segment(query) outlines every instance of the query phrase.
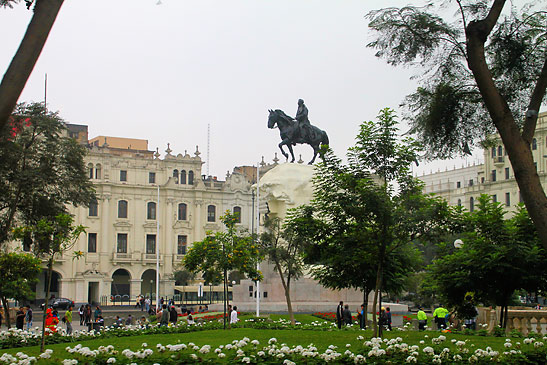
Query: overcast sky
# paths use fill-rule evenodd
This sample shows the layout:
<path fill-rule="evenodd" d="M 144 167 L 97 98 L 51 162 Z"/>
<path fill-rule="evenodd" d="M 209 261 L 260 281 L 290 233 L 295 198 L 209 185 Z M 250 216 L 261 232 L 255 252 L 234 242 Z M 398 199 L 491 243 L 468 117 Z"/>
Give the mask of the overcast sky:
<path fill-rule="evenodd" d="M 409 1 L 392 0 L 160 0 L 118 0 L 67 0 L 63 6 L 39 60 L 19 101 L 42 101 L 44 96 L 44 73 L 48 74 L 48 108 L 59 111 L 66 122 L 89 125 L 89 138 L 100 135 L 147 139 L 151 150 L 158 148 L 163 154 L 169 142 L 174 153 L 194 152 L 198 144 L 203 160 L 207 162 L 207 129 L 210 124 L 210 174 L 223 179 L 227 171 L 238 165 L 255 165 L 263 156 L 268 163 L 278 151 L 279 131 L 267 128 L 268 109 L 281 109 L 294 117 L 299 97 L 305 100 L 311 123 L 328 132 L 332 148 L 341 157 L 353 143 L 360 123 L 365 120 L 374 120 L 380 108 L 389 107 L 396 109 L 405 96 L 414 90 L 416 84 L 410 81 L 411 70 L 389 66 L 364 45 L 371 40 L 364 15 L 370 10 L 391 6 L 405 6 Z M 6 70 L 22 38 L 32 14 L 22 3 L 11 9 L 0 9 L 0 74 Z M 295 149 L 296 159 L 301 154 L 306 163 L 312 156 L 312 148 L 299 144 Z M 456 162 L 442 163 L 452 167 Z"/>

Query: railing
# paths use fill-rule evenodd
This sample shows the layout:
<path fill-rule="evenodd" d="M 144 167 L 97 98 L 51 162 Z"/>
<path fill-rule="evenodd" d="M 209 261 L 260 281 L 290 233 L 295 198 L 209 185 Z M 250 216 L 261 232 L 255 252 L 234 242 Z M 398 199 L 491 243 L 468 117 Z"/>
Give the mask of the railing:
<path fill-rule="evenodd" d="M 547 334 L 547 310 L 519 309 L 508 309 L 506 332 L 508 334 L 513 330 L 517 330 L 527 337 L 530 333 Z M 493 331 L 499 324 L 500 312 L 499 308 L 496 310 L 485 309 L 480 311 L 483 316 L 479 316 L 480 322 L 487 323 L 489 332 Z"/>

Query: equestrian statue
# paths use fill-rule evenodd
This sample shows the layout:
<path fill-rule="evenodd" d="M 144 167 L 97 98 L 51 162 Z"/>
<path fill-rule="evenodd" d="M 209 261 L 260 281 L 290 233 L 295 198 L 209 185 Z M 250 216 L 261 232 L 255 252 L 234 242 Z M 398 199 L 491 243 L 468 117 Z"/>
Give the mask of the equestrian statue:
<path fill-rule="evenodd" d="M 313 164 L 321 146 L 329 144 L 329 140 L 326 132 L 310 124 L 308 117 L 308 110 L 302 99 L 299 99 L 297 113 L 294 119 L 278 109 L 274 110 L 269 110 L 268 128 L 273 129 L 277 125 L 280 131 L 281 141 L 279 147 L 283 155 L 288 159 L 288 155 L 282 147 L 287 146 L 292 158 L 291 163 L 295 161 L 292 145 L 301 144 L 308 144 L 314 149 L 314 155 L 309 164 Z"/>

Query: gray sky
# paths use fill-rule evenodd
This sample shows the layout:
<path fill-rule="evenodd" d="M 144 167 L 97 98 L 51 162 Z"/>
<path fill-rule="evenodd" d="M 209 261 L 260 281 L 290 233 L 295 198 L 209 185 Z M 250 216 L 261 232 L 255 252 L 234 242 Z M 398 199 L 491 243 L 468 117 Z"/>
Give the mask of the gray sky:
<path fill-rule="evenodd" d="M 394 0 L 161 0 L 161 6 L 154 0 L 67 0 L 63 6 L 40 58 L 19 101 L 42 101 L 44 93 L 44 74 L 48 73 L 48 108 L 57 110 L 67 122 L 88 125 L 90 138 L 99 135 L 148 139 L 150 150 L 158 147 L 163 154 L 169 142 L 174 153 L 194 152 L 198 144 L 203 160 L 207 161 L 207 125 L 210 124 L 210 174 L 223 179 L 227 171 L 238 165 L 253 165 L 264 156 L 269 163 L 278 149 L 279 131 L 267 129 L 268 108 L 281 109 L 294 117 L 299 97 L 305 99 L 311 123 L 328 132 L 332 148 L 341 157 L 353 143 L 361 121 L 374 119 L 381 108 L 391 107 L 397 110 L 401 100 L 417 86 L 409 80 L 411 70 L 389 66 L 364 45 L 370 40 L 364 15 L 371 10 L 383 7 L 407 5 L 408 1 Z M 22 3 L 11 9 L 0 9 L 0 74 L 5 71 L 19 44 L 32 14 Z M 312 156 L 312 148 L 299 144 L 295 149 L 296 159 L 301 154 L 306 163 Z"/>

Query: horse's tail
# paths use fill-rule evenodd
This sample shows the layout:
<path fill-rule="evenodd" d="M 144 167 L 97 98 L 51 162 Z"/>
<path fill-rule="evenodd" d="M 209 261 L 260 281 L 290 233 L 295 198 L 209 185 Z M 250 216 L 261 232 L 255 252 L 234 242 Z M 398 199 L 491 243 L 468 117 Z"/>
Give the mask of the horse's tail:
<path fill-rule="evenodd" d="M 322 131 L 321 142 L 322 145 L 327 145 L 328 147 L 329 143 L 329 139 L 327 133 L 324 131 Z"/>

